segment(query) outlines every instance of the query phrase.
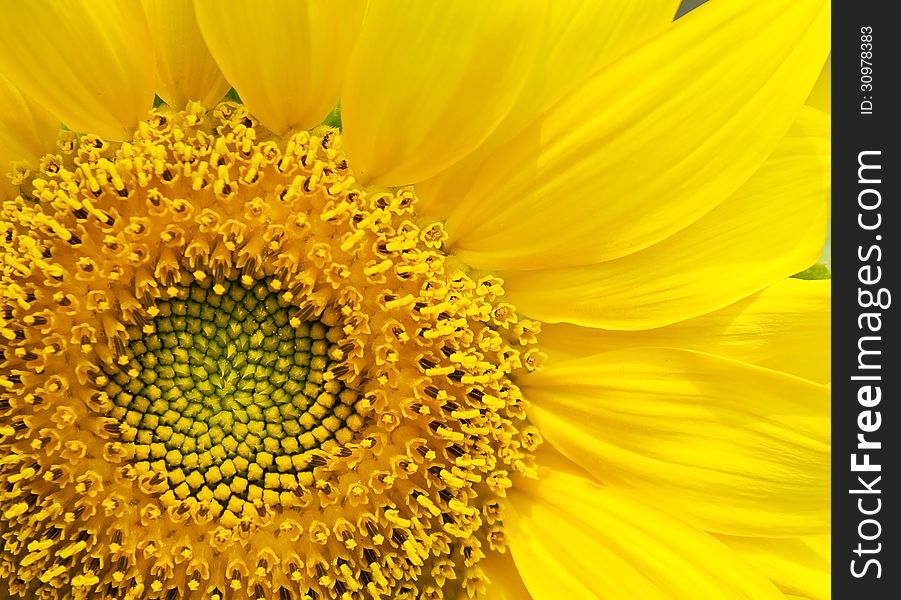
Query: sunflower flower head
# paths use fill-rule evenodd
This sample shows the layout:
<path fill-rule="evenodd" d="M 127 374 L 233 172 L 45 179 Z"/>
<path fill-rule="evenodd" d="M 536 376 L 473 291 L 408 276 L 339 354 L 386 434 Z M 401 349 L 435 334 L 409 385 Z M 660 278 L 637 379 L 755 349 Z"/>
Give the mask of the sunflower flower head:
<path fill-rule="evenodd" d="M 75 0 L 26 3 L 0 0 L 0 319 L 0 598 L 166 600 L 514 600 L 827 598 L 828 449 L 827 281 L 786 280 L 820 255 L 827 213 L 828 114 L 807 102 L 828 53 L 828 5 L 822 0 L 715 0 L 674 23 L 673 0 L 407 2 L 403 0 Z"/>
<path fill-rule="evenodd" d="M 339 131 L 325 127 L 277 139 L 239 105 L 225 102 L 210 110 L 192 102 L 184 112 L 156 109 L 128 143 L 109 143 L 96 136 L 63 136 L 60 154 L 46 156 L 20 195 L 4 204 L 3 357 L 9 369 L 0 382 L 11 393 L 4 409 L 17 412 L 2 432 L 11 449 L 4 458 L 2 514 L 25 538 L 17 578 L 53 588 L 107 589 L 126 599 L 181 590 L 247 590 L 257 599 L 301 581 L 312 598 L 363 590 L 392 597 L 433 597 L 485 585 L 478 565 L 485 552 L 505 547 L 498 501 L 518 474 L 534 475 L 532 453 L 540 439 L 525 420 L 525 403 L 511 375 L 538 367 L 537 324 L 518 317 L 497 279 L 465 271 L 442 252 L 443 226 L 417 219 L 413 190 L 367 191 L 348 171 Z M 210 569 L 213 555 L 231 556 L 225 569 Z M 79 563 L 78 569 L 53 561 L 59 556 Z M 156 532 L 150 545 L 139 544 L 148 529 Z M 417 593 L 410 581 L 427 581 Z"/>

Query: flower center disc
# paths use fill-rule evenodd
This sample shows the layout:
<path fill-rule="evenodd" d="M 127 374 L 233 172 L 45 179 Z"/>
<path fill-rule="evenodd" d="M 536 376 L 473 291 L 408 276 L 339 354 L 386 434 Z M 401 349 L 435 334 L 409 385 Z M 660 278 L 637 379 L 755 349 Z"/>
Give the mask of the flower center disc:
<path fill-rule="evenodd" d="M 534 474 L 532 453 L 541 439 L 524 418 L 525 403 L 512 377 L 542 360 L 534 345 L 538 324 L 519 318 L 496 278 L 468 273 L 442 252 L 443 227 L 418 215 L 412 189 L 368 190 L 355 183 L 344 157 L 340 132 L 327 126 L 279 140 L 257 124 L 241 105 L 225 103 L 208 112 L 195 103 L 179 113 L 160 109 L 126 143 L 109 144 L 91 135 L 63 134 L 60 155 L 46 156 L 34 175 L 19 174 L 22 195 L 3 204 L 2 232 L 7 243 L 1 280 L 0 391 L 0 530 L 18 532 L 0 551 L 0 571 L 15 595 L 43 598 L 101 595 L 118 598 L 182 598 L 195 593 L 211 598 L 450 598 L 481 593 L 486 579 L 478 564 L 485 553 L 504 549 L 502 499 L 517 474 Z"/>
<path fill-rule="evenodd" d="M 117 406 L 109 413 L 132 427 L 122 439 L 133 442 L 138 471 L 157 472 L 167 477 L 173 497 L 183 501 L 189 497 L 208 502 L 214 498 L 235 515 L 242 515 L 244 502 L 262 501 L 272 506 L 278 505 L 280 491 L 293 492 L 312 482 L 313 449 L 332 450 L 341 442 L 348 443 L 363 422 L 353 409 L 359 395 L 338 380 L 325 375 L 343 353 L 339 346 L 344 334 L 333 322 L 331 327 L 319 320 L 300 321 L 289 312 L 290 306 L 261 281 L 247 289 L 237 281 L 214 287 L 211 277 L 179 289 L 171 300 L 156 303 L 157 316 L 140 332 L 135 326 L 125 356 L 130 359 L 126 369 L 109 370 L 110 383 L 103 388 Z"/>

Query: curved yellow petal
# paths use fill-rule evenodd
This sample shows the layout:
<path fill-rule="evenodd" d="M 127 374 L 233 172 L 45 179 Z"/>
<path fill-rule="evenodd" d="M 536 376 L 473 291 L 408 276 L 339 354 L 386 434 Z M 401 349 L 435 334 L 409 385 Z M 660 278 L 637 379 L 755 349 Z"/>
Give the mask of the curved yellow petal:
<path fill-rule="evenodd" d="M 538 481 L 526 483 L 521 492 L 514 491 L 505 523 L 511 553 L 527 588 L 535 600 L 582 600 L 639 598 L 643 600 L 704 599 L 740 600 L 782 599 L 777 589 L 715 539 L 656 509 L 612 489 L 599 487 L 589 480 L 544 468 Z"/>
<path fill-rule="evenodd" d="M 829 40 L 829 6 L 824 0 L 807 0 L 787 5 L 780 0 L 739 0 L 732 2 L 710 2 L 686 15 L 668 30 L 601 71 L 521 133 L 482 160 L 476 173 L 466 173 L 450 188 L 456 192 L 445 201 L 455 205 L 447 220 L 450 250 L 474 267 L 489 269 L 526 269 L 585 264 L 620 257 L 652 245 L 702 216 L 734 192 L 761 165 L 794 120 L 826 58 Z"/>
<path fill-rule="evenodd" d="M 549 443 L 604 483 L 624 489 L 708 531 L 737 535 L 770 537 L 820 534 L 828 530 L 830 465 L 829 388 L 777 372 L 702 353 L 671 349 L 640 348 L 611 352 L 573 361 L 549 362 L 543 372 L 529 376 L 521 384 L 532 405 L 528 416 Z"/>
<path fill-rule="evenodd" d="M 364 0 L 270 0 L 263 2 L 248 0 L 196 0 L 195 6 L 198 24 L 208 47 L 222 71 L 255 116 L 272 131 L 283 134 L 294 128 L 310 128 L 321 122 L 337 103 L 346 62 L 358 34 L 366 4 Z"/>
<path fill-rule="evenodd" d="M 825 535 L 805 538 L 756 538 L 725 536 L 717 536 L 719 540 L 770 579 L 785 593 L 812 600 L 826 600 L 830 599 L 830 537 Z"/>
<path fill-rule="evenodd" d="M 664 327 L 640 331 L 614 331 L 567 324 L 543 324 L 540 338 L 541 348 L 553 360 L 563 360 L 631 347 L 668 347 L 702 351 L 780 371 L 824 384 L 830 381 L 830 363 L 831 331 L 830 322 L 831 280 L 808 281 L 789 278 L 722 309 Z"/>
<path fill-rule="evenodd" d="M 416 186 L 420 201 L 419 209 L 434 217 L 445 218 L 459 198 L 461 190 L 498 146 L 520 131 L 539 115 L 574 89 L 594 73 L 672 25 L 674 15 L 679 4 L 678 0 L 556 0 L 550 3 L 540 49 L 523 87 L 508 115 L 476 151 L 430 180 Z"/>
<path fill-rule="evenodd" d="M 184 108 L 189 100 L 199 101 L 206 106 L 212 106 L 223 98 L 229 86 L 204 42 L 197 24 L 192 0 L 142 0 L 155 50 L 158 84 L 158 96 L 177 109 Z"/>
<path fill-rule="evenodd" d="M 0 0 L 0 37 L 4 38 L 0 50 L 0 70 L 24 93 L 46 108 L 73 130 L 93 133 L 114 140 L 128 139 L 130 133 L 151 107 L 154 95 L 154 62 L 144 13 L 138 0 L 56 0 L 45 2 L 21 2 L 14 0 Z"/>
<path fill-rule="evenodd" d="M 402 0 L 381 0 L 370 5 L 356 49 L 350 61 L 342 96 L 342 114 L 349 164 L 359 178 L 372 184 L 393 186 L 414 183 L 429 178 L 475 149 L 506 116 L 523 86 L 537 52 L 545 17 L 545 2 L 460 0 L 453 2 L 406 2 Z"/>
<path fill-rule="evenodd" d="M 479 566 L 483 571 L 488 580 L 487 593 L 485 597 L 495 600 L 533 600 L 526 588 L 508 550 L 503 554 L 495 552 L 489 552 L 485 558 L 479 562 Z"/>
<path fill-rule="evenodd" d="M 619 259 L 586 266 L 542 270 L 501 272 L 508 296 L 520 311 L 546 322 L 568 322 L 597 328 L 634 330 L 659 327 L 717 310 L 810 266 L 819 258 L 825 237 L 828 211 L 829 165 L 829 116 L 809 106 L 763 166 L 730 198 L 691 225 L 651 247 Z"/>
<path fill-rule="evenodd" d="M 550 3 L 541 47 L 521 93 L 506 119 L 492 135 L 507 138 L 582 83 L 591 75 L 671 25 L 679 2 L 670 0 L 556 0 Z"/>
<path fill-rule="evenodd" d="M 0 73 L 0 192 L 2 200 L 18 194 L 18 187 L 11 182 L 8 176 L 13 170 L 14 162 L 27 161 L 31 167 L 35 166 L 38 158 L 49 152 L 53 151 L 59 130 L 59 121 L 44 109 L 26 98 Z"/>

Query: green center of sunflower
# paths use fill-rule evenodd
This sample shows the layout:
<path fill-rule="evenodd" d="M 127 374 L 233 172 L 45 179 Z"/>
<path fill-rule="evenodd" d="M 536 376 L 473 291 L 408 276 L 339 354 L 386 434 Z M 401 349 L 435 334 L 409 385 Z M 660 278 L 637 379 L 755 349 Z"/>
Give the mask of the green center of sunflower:
<path fill-rule="evenodd" d="M 126 354 L 127 368 L 108 370 L 110 381 L 104 388 L 116 406 L 109 414 L 132 427 L 122 438 L 133 443 L 137 469 L 160 474 L 158 484 L 164 476 L 176 499 L 217 500 L 238 516 L 244 502 L 260 500 L 275 506 L 280 492 L 297 490 L 301 482 L 312 483 L 313 449 L 332 450 L 341 442 L 348 443 L 363 422 L 353 409 L 359 395 L 329 373 L 343 354 L 341 328 L 318 319 L 301 320 L 291 314 L 289 305 L 262 280 L 249 288 L 234 280 L 216 285 L 209 278 L 178 289 L 171 299 L 156 303 L 157 315 L 141 330 L 133 326 Z"/>
<path fill-rule="evenodd" d="M 340 132 L 327 126 L 275 139 L 239 105 L 226 102 L 209 111 L 194 103 L 181 113 L 159 108 L 128 143 L 110 144 L 92 135 L 63 135 L 59 155 L 44 156 L 39 171 L 21 181 L 21 196 L 3 203 L 1 235 L 6 239 L 0 279 L 0 529 L 18 534 L 0 549 L 0 579 L 18 596 L 52 598 L 97 595 L 135 600 L 146 597 L 177 598 L 197 593 L 210 598 L 447 598 L 478 594 L 487 580 L 478 563 L 488 552 L 504 550 L 503 498 L 517 476 L 534 474 L 533 453 L 541 438 L 525 419 L 525 402 L 514 380 L 517 372 L 536 368 L 542 357 L 534 346 L 538 327 L 504 303 L 500 279 L 470 272 L 443 252 L 443 226 L 417 215 L 413 189 L 369 190 L 357 185 L 344 157 Z"/>

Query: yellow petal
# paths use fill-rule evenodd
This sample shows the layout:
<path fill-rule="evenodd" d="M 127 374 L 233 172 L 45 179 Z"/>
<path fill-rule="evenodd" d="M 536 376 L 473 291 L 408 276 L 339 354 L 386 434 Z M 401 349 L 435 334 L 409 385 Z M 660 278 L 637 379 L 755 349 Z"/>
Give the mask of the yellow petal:
<path fill-rule="evenodd" d="M 817 81 L 807 100 L 807 104 L 831 114 L 831 54 L 828 60 L 827 60 Z"/>
<path fill-rule="evenodd" d="M 541 349 L 553 360 L 576 358 L 628 347 L 669 347 L 702 351 L 777 370 L 824 384 L 830 382 L 830 364 L 831 330 L 829 318 L 831 295 L 831 280 L 811 281 L 786 279 L 720 310 L 660 328 L 641 331 L 616 331 L 590 328 L 567 324 L 547 324 L 542 327 L 540 339 Z"/>
<path fill-rule="evenodd" d="M 447 221 L 451 250 L 472 266 L 489 269 L 524 269 L 583 264 L 620 257 L 660 241 L 712 209 L 737 189 L 762 163 L 793 122 L 826 58 L 829 40 L 829 6 L 822 0 L 786 3 L 780 0 L 738 0 L 731 2 L 711 2 L 689 13 L 665 32 L 603 70 L 489 157 L 482 157 L 479 170 L 456 181 L 446 201 L 455 205 Z"/>
<path fill-rule="evenodd" d="M 542 39 L 541 47 L 521 93 L 506 119 L 492 135 L 507 138 L 582 83 L 591 75 L 671 25 L 679 2 L 670 0 L 556 0 L 550 3 L 546 23 L 547 29 Z"/>
<path fill-rule="evenodd" d="M 699 599 L 782 599 L 777 589 L 715 539 L 662 512 L 614 490 L 600 487 L 585 479 L 545 468 L 537 482 L 526 484 L 522 492 L 514 493 L 505 525 L 512 555 L 527 588 L 535 600 L 557 600 L 634 599 L 648 600 Z"/>
<path fill-rule="evenodd" d="M 127 139 L 133 129 L 151 107 L 154 94 L 154 64 L 145 17 L 139 0 L 75 0 L 39 2 L 22 2 L 14 0 L 0 0 L 0 36 L 3 40 L 0 50 L 0 70 L 24 93 L 42 105 L 73 130 L 94 133 L 112 140 Z"/>
<path fill-rule="evenodd" d="M 679 2 L 671 0 L 610 0 L 602 2 L 595 0 L 556 0 L 549 5 L 546 32 L 542 38 L 541 47 L 518 98 L 507 116 L 478 149 L 446 171 L 416 186 L 420 201 L 419 209 L 434 217 L 445 218 L 459 198 L 461 187 L 473 177 L 483 163 L 498 146 L 520 131 L 539 115 L 582 83 L 591 75 L 671 25 Z"/>
<path fill-rule="evenodd" d="M 486 597 L 495 600 L 533 600 L 525 586 L 508 550 L 503 554 L 492 552 L 487 553 L 487 557 L 478 563 L 489 580 Z"/>
<path fill-rule="evenodd" d="M 640 348 L 611 352 L 573 361 L 549 362 L 543 372 L 529 376 L 521 384 L 532 405 L 529 418 L 553 446 L 605 484 L 624 489 L 708 531 L 738 535 L 771 537 L 821 534 L 829 528 L 829 388 L 805 380 L 715 356 L 683 350 Z"/>
<path fill-rule="evenodd" d="M 207 45 L 225 76 L 238 92 L 242 100 L 265 126 L 281 135 L 294 128 L 310 128 L 321 122 L 333 108 L 338 100 L 345 65 L 357 36 L 365 7 L 365 0 L 268 0 L 264 2 L 249 0 L 198 0 L 195 4 L 198 23 Z"/>
<path fill-rule="evenodd" d="M 54 150 L 59 128 L 59 121 L 41 107 L 26 98 L 0 73 L 0 193 L 3 199 L 13 197 L 18 194 L 18 187 L 13 185 L 7 175 L 13 170 L 13 164 L 22 161 L 27 161 L 33 169 L 36 165 L 38 158 Z"/>
<path fill-rule="evenodd" d="M 382 0 L 370 6 L 360 38 L 349 65 L 342 97 L 342 113 L 349 164 L 361 179 L 379 185 L 402 185 L 421 181 L 436 174 L 477 147 L 507 114 L 523 86 L 535 56 L 546 16 L 544 2 L 460 0 L 453 2 L 406 2 L 402 0 Z"/>
<path fill-rule="evenodd" d="M 726 201 L 691 225 L 651 247 L 619 259 L 586 266 L 568 268 L 502 272 L 508 296 L 520 311 L 546 322 L 566 322 L 607 329 L 644 329 L 658 327 L 717 310 L 812 265 L 819 258 L 825 237 L 828 209 L 829 116 L 809 106 L 763 167 Z"/>
<path fill-rule="evenodd" d="M 824 536 L 806 538 L 787 538 L 783 539 L 724 536 L 717 536 L 723 543 L 774 582 L 784 592 L 813 600 L 828 600 L 830 596 L 830 536 Z"/>
<path fill-rule="evenodd" d="M 230 87 L 206 46 L 198 28 L 192 0 L 142 0 L 155 50 L 159 96 L 173 107 L 181 110 L 189 100 L 199 101 L 206 106 L 211 106 L 221 100 Z"/>

